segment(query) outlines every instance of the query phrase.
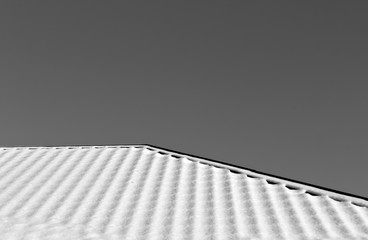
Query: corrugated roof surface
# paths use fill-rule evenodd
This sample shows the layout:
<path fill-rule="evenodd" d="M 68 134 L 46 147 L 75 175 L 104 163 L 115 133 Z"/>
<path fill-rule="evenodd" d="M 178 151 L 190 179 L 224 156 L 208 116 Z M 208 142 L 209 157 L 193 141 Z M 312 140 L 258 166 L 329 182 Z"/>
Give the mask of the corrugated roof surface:
<path fill-rule="evenodd" d="M 199 159 L 175 154 L 146 146 L 112 146 L 100 147 L 86 147 L 2 148 L 0 152 L 0 239 L 147 239 L 220 239 L 248 239 L 368 239 L 368 205 L 366 201 L 316 189 L 314 196 L 308 193 L 309 187 L 297 184 L 295 189 L 290 189 L 290 183 L 272 178 L 272 185 L 266 176 L 248 173 L 241 170 L 237 173 L 232 172 L 223 165 Z M 360 205 L 353 204 L 355 199 Z"/>

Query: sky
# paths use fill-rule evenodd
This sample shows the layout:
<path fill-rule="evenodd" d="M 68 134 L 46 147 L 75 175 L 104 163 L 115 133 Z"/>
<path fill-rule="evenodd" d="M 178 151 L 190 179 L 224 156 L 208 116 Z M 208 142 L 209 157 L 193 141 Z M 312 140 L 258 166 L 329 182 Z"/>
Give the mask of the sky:
<path fill-rule="evenodd" d="M 104 145 L 113 144 L 145 143 L 233 164 L 263 172 L 367 197 L 368 139 L 368 66 L 368 18 L 367 1 L 119 1 L 1 1 L 0 9 L 0 146 Z"/>

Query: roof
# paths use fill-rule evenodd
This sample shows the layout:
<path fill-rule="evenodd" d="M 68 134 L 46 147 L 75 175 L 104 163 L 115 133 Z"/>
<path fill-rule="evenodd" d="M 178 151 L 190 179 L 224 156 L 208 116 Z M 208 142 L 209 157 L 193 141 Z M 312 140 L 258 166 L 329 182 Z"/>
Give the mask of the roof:
<path fill-rule="evenodd" d="M 214 161 L 145 145 L 117 145 L 111 146 L 24 147 L 0 148 L 0 239 L 128 239 L 237 239 L 241 240 L 260 239 L 368 239 L 368 201 L 362 198 L 324 189 Z"/>

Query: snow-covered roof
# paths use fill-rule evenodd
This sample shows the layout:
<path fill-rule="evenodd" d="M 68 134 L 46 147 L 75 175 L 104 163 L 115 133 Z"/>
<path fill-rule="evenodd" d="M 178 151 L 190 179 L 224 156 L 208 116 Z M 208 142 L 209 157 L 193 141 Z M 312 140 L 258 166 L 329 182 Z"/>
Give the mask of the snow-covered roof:
<path fill-rule="evenodd" d="M 48 239 L 102 239 L 106 240 L 125 239 L 196 239 L 200 240 L 213 239 L 221 240 L 236 239 L 242 240 L 285 239 L 368 239 L 368 200 L 322 189 L 210 160 L 178 153 L 146 145 L 123 145 L 117 146 L 26 147 L 0 148 L 0 239 Z"/>

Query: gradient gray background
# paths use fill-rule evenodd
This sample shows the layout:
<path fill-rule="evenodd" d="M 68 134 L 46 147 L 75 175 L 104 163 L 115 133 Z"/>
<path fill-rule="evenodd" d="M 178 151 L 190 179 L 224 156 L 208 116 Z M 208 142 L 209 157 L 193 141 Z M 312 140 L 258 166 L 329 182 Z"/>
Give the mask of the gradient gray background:
<path fill-rule="evenodd" d="M 183 1 L 179 2 L 167 1 L 121 1 L 113 3 L 109 1 L 45 1 L 37 3 L 33 1 L 2 1 L 0 8 L 0 146 L 74 145 L 136 143 L 147 143 L 243 166 L 261 171 L 368 197 L 367 179 L 367 136 L 368 26 L 367 1 L 349 1 Z"/>

